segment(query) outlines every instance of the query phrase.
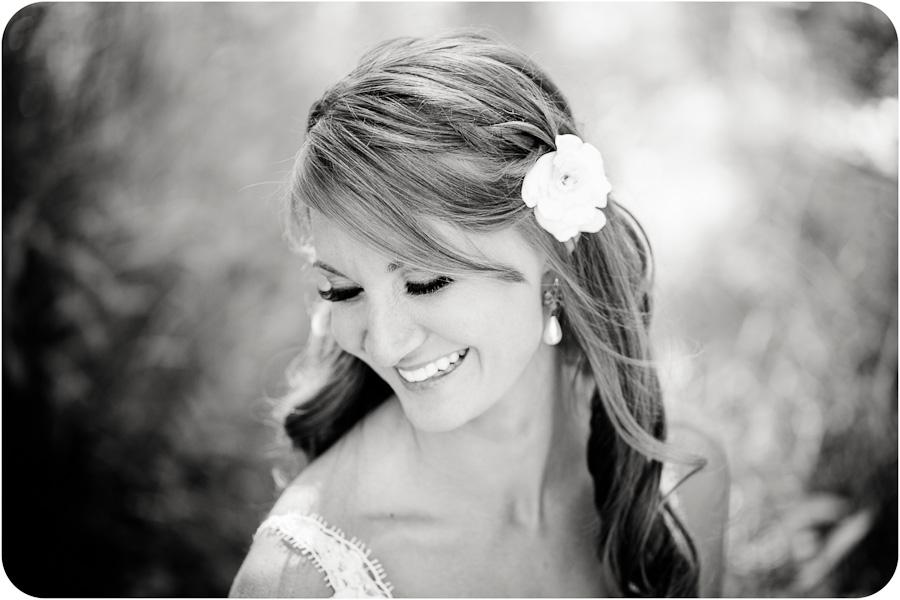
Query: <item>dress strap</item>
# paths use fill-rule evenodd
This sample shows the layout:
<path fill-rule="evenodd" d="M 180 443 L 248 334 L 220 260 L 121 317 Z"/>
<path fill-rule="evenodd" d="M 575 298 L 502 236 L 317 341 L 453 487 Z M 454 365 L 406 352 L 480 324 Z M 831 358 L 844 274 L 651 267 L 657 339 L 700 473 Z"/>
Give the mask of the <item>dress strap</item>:
<path fill-rule="evenodd" d="M 328 525 L 320 516 L 296 513 L 270 515 L 258 528 L 256 536 L 265 533 L 275 535 L 281 539 L 290 547 L 311 561 L 318 571 L 322 573 L 327 583 L 335 592 L 333 597 L 392 597 L 392 586 L 388 583 L 383 569 L 361 542 L 357 538 L 347 539 L 341 531 Z"/>

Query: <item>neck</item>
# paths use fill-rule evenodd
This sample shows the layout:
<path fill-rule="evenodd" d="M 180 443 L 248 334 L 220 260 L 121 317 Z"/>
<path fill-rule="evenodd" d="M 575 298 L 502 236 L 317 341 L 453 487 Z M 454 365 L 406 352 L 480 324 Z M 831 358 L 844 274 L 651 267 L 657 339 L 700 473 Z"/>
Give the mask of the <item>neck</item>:
<path fill-rule="evenodd" d="M 545 502 L 561 489 L 571 489 L 572 474 L 580 472 L 584 449 L 583 440 L 576 433 L 572 393 L 560 366 L 557 348 L 543 345 L 515 386 L 489 410 L 464 426 L 445 433 L 429 433 L 412 430 L 423 475 L 441 489 L 453 490 L 445 496 L 463 500 L 457 505 L 471 517 L 474 511 L 488 519 L 533 529 L 540 528 L 545 520 Z"/>

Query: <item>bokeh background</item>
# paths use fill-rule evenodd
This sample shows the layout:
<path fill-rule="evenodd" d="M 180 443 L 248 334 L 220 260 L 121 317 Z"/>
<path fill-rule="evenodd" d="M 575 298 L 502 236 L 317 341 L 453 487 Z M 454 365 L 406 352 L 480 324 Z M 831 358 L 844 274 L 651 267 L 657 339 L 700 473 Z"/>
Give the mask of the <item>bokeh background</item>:
<path fill-rule="evenodd" d="M 619 198 L 642 219 L 654 243 L 658 269 L 655 337 L 671 416 L 704 425 L 720 437 L 729 454 L 733 480 L 725 594 L 759 596 L 867 595 L 885 585 L 897 564 L 897 35 L 888 17 L 868 4 L 314 3 L 288 4 L 63 4 L 30 5 L 11 17 L 3 36 L 3 427 L 2 559 L 8 577 L 23 590 L 38 596 L 219 596 L 225 594 L 255 529 L 278 492 L 272 468 L 288 460 L 270 407 L 284 386 L 284 368 L 306 340 L 309 286 L 281 234 L 284 185 L 312 101 L 353 66 L 363 50 L 388 37 L 429 34 L 465 26 L 482 28 L 528 52 L 554 76 L 573 104 L 586 138 L 602 149 Z"/>

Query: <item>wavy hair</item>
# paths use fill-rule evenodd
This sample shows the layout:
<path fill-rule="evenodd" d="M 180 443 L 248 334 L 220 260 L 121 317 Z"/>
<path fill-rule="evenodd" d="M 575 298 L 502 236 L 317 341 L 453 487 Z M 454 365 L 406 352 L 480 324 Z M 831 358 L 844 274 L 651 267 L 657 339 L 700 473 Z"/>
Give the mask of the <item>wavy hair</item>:
<path fill-rule="evenodd" d="M 594 484 L 594 502 L 599 521 L 596 543 L 598 565 L 626 596 L 697 596 L 699 567 L 694 543 L 660 488 L 661 465 L 673 453 L 666 445 L 666 424 L 661 391 L 650 353 L 652 254 L 644 232 L 632 215 L 610 196 L 605 227 L 598 234 L 582 235 L 571 254 L 538 225 L 520 197 L 522 180 L 537 158 L 553 149 L 556 134 L 578 134 L 567 100 L 547 75 L 523 54 L 479 34 L 466 33 L 425 39 L 402 38 L 383 43 L 365 55 L 354 70 L 325 93 L 310 109 L 305 140 L 296 160 L 290 198 L 290 236 L 301 243 L 306 239 L 309 209 L 314 209 L 360 236 L 362 240 L 411 265 L 448 275 L 506 276 L 504 268 L 448 244 L 428 223 L 448 221 L 466 230 L 487 232 L 515 226 L 547 258 L 562 287 L 563 357 L 593 383 L 587 465 Z M 293 376 L 300 384 L 290 393 L 285 428 L 294 446 L 311 459 L 321 454 L 363 417 L 391 395 L 390 387 L 357 358 L 322 340 L 297 363 Z"/>

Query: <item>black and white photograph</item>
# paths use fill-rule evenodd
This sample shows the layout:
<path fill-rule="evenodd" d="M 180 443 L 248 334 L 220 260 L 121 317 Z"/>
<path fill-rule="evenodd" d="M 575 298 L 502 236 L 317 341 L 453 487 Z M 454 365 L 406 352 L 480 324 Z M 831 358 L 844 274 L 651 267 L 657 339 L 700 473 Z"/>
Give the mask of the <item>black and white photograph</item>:
<path fill-rule="evenodd" d="M 3 35 L 2 100 L 2 557 L 5 596 L 326 598 L 889 597 L 898 560 L 898 39 L 895 21 L 878 6 L 859 2 L 541 2 L 55 2 L 30 4 L 9 15 Z"/>

